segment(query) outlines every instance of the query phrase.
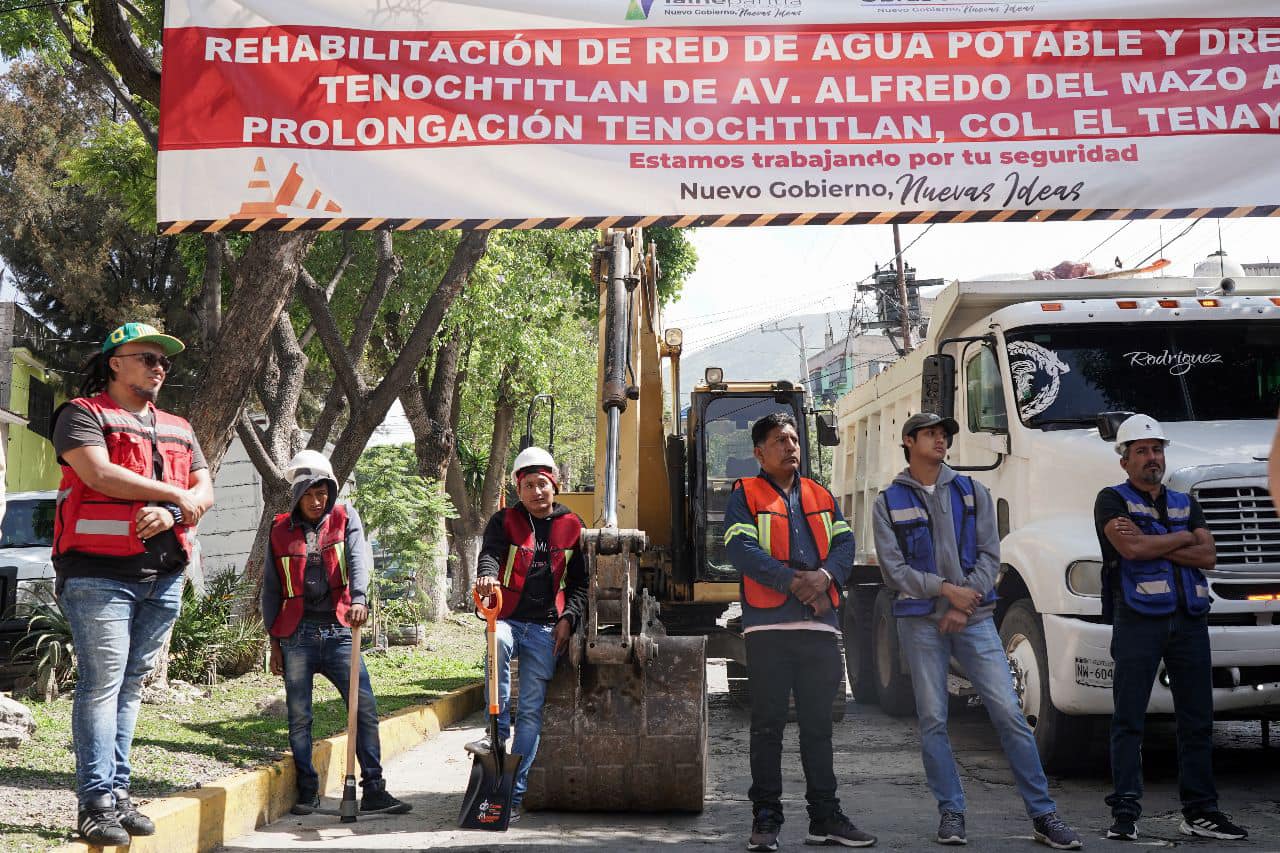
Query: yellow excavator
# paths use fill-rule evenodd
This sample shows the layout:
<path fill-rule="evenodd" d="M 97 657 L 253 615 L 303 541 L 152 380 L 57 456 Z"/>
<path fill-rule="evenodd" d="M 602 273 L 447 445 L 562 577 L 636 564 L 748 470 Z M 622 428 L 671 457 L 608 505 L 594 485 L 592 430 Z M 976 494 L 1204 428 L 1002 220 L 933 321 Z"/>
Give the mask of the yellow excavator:
<path fill-rule="evenodd" d="M 708 712 L 706 658 L 729 659 L 731 692 L 745 686 L 745 650 L 740 632 L 721 619 L 739 594 L 739 575 L 723 554 L 723 514 L 735 479 L 756 475 L 749 425 L 764 415 L 782 409 L 797 418 L 807 476 L 809 433 L 804 388 L 787 380 L 730 382 L 714 367 L 693 390 L 683 432 L 678 401 L 682 332 L 663 328 L 656 286 L 659 270 L 652 244 L 645 248 L 640 228 L 603 230 L 593 263 L 601 297 L 595 491 L 562 493 L 558 499 L 592 525 L 581 536 L 590 581 L 587 611 L 548 690 L 540 747 L 524 800 L 525 808 L 583 811 L 702 811 L 706 784 Z M 837 440 L 833 423 L 816 417 L 820 444 L 833 445 Z M 667 361 L 671 406 L 664 385 L 663 359 Z"/>

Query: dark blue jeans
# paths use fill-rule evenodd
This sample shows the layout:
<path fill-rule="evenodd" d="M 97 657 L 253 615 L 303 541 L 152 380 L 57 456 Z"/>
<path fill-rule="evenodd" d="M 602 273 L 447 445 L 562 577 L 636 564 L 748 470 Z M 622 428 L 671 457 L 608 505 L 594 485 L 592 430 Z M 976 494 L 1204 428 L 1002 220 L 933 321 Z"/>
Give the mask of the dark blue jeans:
<path fill-rule="evenodd" d="M 1115 817 L 1140 818 L 1143 788 L 1142 745 L 1147 708 L 1161 658 L 1169 676 L 1176 717 L 1179 793 L 1184 816 L 1219 808 L 1212 773 L 1213 706 L 1210 646 L 1205 616 L 1188 616 L 1180 607 L 1174 615 L 1158 617 L 1145 616 L 1116 601 L 1111 652 L 1115 662 L 1113 689 L 1114 710 L 1111 723 L 1110 744 L 1114 792 L 1105 799 Z"/>
<path fill-rule="evenodd" d="M 318 793 L 318 775 L 312 763 L 312 697 L 314 676 L 319 673 L 333 683 L 346 704 L 350 672 L 351 644 L 351 629 L 338 624 L 327 625 L 303 622 L 291 636 L 280 641 L 284 664 L 284 675 L 289 722 L 289 738 L 297 776 L 297 786 L 301 799 Z M 360 669 L 356 745 L 356 755 L 361 768 L 362 784 L 366 790 L 383 787 L 377 710 L 367 670 L 361 660 Z"/>

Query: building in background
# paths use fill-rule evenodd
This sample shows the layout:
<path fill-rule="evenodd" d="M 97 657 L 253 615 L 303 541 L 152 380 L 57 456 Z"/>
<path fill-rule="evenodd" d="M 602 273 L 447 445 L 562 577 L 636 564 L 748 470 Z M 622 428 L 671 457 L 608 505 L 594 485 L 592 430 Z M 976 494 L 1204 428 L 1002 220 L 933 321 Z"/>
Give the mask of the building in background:
<path fill-rule="evenodd" d="M 0 439 L 5 445 L 7 465 L 5 476 L 6 491 L 11 493 L 57 489 L 60 479 L 60 471 L 51 443 L 53 412 L 66 398 L 57 379 L 40 354 L 48 350 L 49 331 L 25 310 L 14 302 L 0 302 Z"/>

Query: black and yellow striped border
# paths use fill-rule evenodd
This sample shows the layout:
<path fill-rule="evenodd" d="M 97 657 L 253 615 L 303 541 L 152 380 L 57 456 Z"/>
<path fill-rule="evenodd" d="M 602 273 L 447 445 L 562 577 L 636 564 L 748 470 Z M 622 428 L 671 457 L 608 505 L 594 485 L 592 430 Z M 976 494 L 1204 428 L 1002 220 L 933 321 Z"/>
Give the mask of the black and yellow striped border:
<path fill-rule="evenodd" d="M 643 216 L 637 215 L 549 218 L 463 219 L 327 218 L 190 220 L 158 223 L 160 234 L 235 232 L 350 231 L 392 230 L 587 229 L 667 226 L 672 227 L 742 227 L 808 225 L 918 224 L 980 222 L 1046 222 L 1261 217 L 1280 217 L 1280 205 L 1211 208 L 1010 210 L 731 214 L 695 214 L 676 216 Z"/>

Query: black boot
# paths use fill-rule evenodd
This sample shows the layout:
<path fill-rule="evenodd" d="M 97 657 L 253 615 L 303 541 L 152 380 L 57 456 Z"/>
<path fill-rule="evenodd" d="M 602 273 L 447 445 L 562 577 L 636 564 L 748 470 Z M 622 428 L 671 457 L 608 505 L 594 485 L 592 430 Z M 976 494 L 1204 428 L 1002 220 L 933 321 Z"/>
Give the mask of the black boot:
<path fill-rule="evenodd" d="M 104 846 L 113 845 L 128 845 L 131 837 L 121 824 L 117 814 L 114 798 L 111 794 L 105 794 L 90 802 L 81 804 L 77 817 L 77 828 L 82 837 L 92 845 Z"/>
<path fill-rule="evenodd" d="M 408 812 L 412 809 L 412 805 L 404 802 L 389 794 L 385 788 L 385 783 L 366 783 L 363 788 L 363 794 L 360 804 L 360 812 L 380 812 L 392 814 L 403 814 Z"/>
<path fill-rule="evenodd" d="M 155 826 L 152 820 L 140 812 L 132 803 L 128 792 L 116 794 L 116 807 L 119 822 L 130 836 L 149 836 L 155 834 Z"/>
<path fill-rule="evenodd" d="M 318 792 L 314 791 L 299 791 L 296 803 L 290 809 L 291 814 L 298 815 L 309 815 L 313 813 L 321 807 L 320 798 Z"/>

